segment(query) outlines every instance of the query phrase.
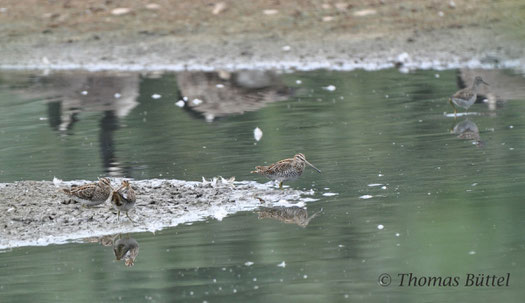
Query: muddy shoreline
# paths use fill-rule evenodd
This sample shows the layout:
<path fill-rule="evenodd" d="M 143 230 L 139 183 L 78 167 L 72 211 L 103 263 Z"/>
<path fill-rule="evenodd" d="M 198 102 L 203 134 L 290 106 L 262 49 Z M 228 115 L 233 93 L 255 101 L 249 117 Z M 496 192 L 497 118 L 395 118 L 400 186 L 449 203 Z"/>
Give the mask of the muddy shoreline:
<path fill-rule="evenodd" d="M 268 69 L 307 70 L 318 69 L 347 70 L 360 69 L 373 70 L 395 67 L 404 69 L 503 68 L 525 69 L 525 36 L 521 30 L 521 3 L 515 0 L 493 1 L 430 2 L 413 0 L 405 1 L 360 1 L 358 5 L 343 2 L 295 1 L 278 2 L 256 1 L 242 5 L 228 1 L 213 3 L 194 1 L 163 2 L 146 4 L 142 1 L 126 0 L 117 2 L 69 0 L 63 3 L 9 0 L 0 9 L 0 69 L 28 69 L 61 70 L 67 69 L 150 71 Z M 127 8 L 126 13 L 114 13 L 121 8 Z"/>
<path fill-rule="evenodd" d="M 112 234 L 147 231 L 151 232 L 185 223 L 211 219 L 221 220 L 228 215 L 240 211 L 248 211 L 262 207 L 299 205 L 304 208 L 305 202 L 314 201 L 312 192 L 307 192 L 290 189 L 280 190 L 273 187 L 269 184 L 261 184 L 254 182 L 235 182 L 218 177 L 200 182 L 192 182 L 176 180 L 151 180 L 131 181 L 137 193 L 137 206 L 128 213 L 135 222 L 130 222 L 124 215 L 117 221 L 116 211 L 111 209 L 108 202 L 99 207 L 85 208 L 77 203 L 72 203 L 66 195 L 61 192 L 60 188 L 81 184 L 88 181 L 24 181 L 0 184 L 0 195 L 3 201 L 0 205 L 0 223 L 2 230 L 0 237 L 0 249 L 5 249 L 22 246 L 57 244 L 88 237 L 101 236 Z M 121 179 L 113 179 L 113 184 L 118 184 Z"/>
<path fill-rule="evenodd" d="M 85 70 L 96 71 L 105 70 L 128 71 L 238 70 L 247 69 L 312 70 L 316 69 L 349 70 L 361 69 L 372 70 L 396 67 L 406 70 L 419 69 L 484 68 L 506 68 L 525 70 L 525 47 L 521 41 L 511 41 L 500 35 L 494 36 L 492 31 L 481 28 L 470 28 L 453 30 L 438 30 L 419 35 L 407 32 L 391 37 L 358 37 L 350 35 L 329 35 L 320 40 L 304 40 L 297 37 L 291 37 L 280 39 L 265 35 L 253 35 L 248 37 L 225 40 L 219 37 L 206 39 L 167 37 L 160 38 L 148 37 L 120 37 L 111 33 L 100 34 L 98 41 L 88 38 L 72 43 L 65 43 L 34 40 L 4 44 L 0 58 L 0 69 Z M 132 41 L 142 38 L 141 44 L 137 45 Z"/>

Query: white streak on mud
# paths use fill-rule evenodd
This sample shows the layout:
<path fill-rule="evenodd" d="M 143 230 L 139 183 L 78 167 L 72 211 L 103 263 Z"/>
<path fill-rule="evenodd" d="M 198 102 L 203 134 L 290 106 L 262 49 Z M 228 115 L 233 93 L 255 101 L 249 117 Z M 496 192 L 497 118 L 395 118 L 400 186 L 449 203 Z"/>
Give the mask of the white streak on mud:
<path fill-rule="evenodd" d="M 379 59 L 372 59 L 360 61 L 341 61 L 333 62 L 329 60 L 314 61 L 288 60 L 277 61 L 271 60 L 266 61 L 262 60 L 257 62 L 215 62 L 210 65 L 194 62 L 185 62 L 177 64 L 149 64 L 151 63 L 137 64 L 101 63 L 87 63 L 83 64 L 77 63 L 43 64 L 36 62 L 17 64 L 0 64 L 0 69 L 9 70 L 76 70 L 99 71 L 131 71 L 135 72 L 162 71 L 180 72 L 181 71 L 209 71 L 226 70 L 231 71 L 248 69 L 253 70 L 288 70 L 309 71 L 313 70 L 326 69 L 338 71 L 346 71 L 361 70 L 374 71 L 396 67 L 397 58 L 393 57 L 384 57 Z M 423 58 L 412 58 L 403 63 L 402 69 L 407 71 L 420 69 L 425 70 L 429 69 L 442 70 L 465 68 L 474 69 L 510 69 L 523 70 L 522 60 L 518 59 L 503 59 L 496 63 L 486 63 L 479 59 L 464 60 L 459 58 L 452 58 L 445 60 L 430 60 Z"/>

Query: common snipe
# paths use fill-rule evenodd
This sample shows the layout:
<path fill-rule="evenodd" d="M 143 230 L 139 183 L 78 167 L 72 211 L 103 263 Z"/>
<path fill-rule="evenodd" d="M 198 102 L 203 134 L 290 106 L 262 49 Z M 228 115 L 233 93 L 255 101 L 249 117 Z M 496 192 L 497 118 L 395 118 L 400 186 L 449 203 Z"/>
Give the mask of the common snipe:
<path fill-rule="evenodd" d="M 480 84 L 488 85 L 480 76 L 476 76 L 474 81 L 471 87 L 464 88 L 458 91 L 449 99 L 449 103 L 451 104 L 454 109 L 454 114 L 458 113 L 455 105 L 463 108 L 467 110 L 471 106 L 475 103 L 477 96 L 477 91 Z"/>
<path fill-rule="evenodd" d="M 113 192 L 111 199 L 111 203 L 116 207 L 119 221 L 121 211 L 124 211 L 129 220 L 133 222 L 133 220 L 129 217 L 128 212 L 130 210 L 134 207 L 136 200 L 135 192 L 128 181 L 123 180 L 121 185 L 118 189 Z"/>
<path fill-rule="evenodd" d="M 112 193 L 111 198 L 111 204 L 113 204 L 117 210 L 117 220 L 121 221 L 120 220 L 120 212 L 125 211 L 128 218 L 132 223 L 133 221 L 129 216 L 127 212 L 135 206 L 135 201 L 137 200 L 135 196 L 135 192 L 131 186 L 128 181 L 124 180 L 119 188 Z"/>
<path fill-rule="evenodd" d="M 268 166 L 255 166 L 256 171 L 251 171 L 251 173 L 257 173 L 265 176 L 270 179 L 279 181 L 279 188 L 282 188 L 283 181 L 291 181 L 295 180 L 301 176 L 307 163 L 310 166 L 320 173 L 322 172 L 306 160 L 305 156 L 301 153 L 298 154 L 294 155 L 294 157 L 282 160 Z"/>
<path fill-rule="evenodd" d="M 74 200 L 81 203 L 86 206 L 92 206 L 104 203 L 110 196 L 112 189 L 110 180 L 107 178 L 99 178 L 98 182 L 83 185 L 70 188 L 72 189 L 63 189 L 61 190 L 69 196 Z"/>

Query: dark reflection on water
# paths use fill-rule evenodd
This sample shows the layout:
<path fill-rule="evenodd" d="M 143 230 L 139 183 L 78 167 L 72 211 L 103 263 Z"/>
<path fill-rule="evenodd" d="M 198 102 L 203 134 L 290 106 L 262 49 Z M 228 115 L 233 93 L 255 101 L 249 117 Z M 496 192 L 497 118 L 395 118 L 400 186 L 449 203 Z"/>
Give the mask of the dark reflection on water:
<path fill-rule="evenodd" d="M 95 237 L 90 237 L 83 239 L 83 242 L 90 243 L 98 243 L 102 245 L 103 246 L 113 246 L 113 244 L 115 237 L 119 236 L 117 235 L 105 235 L 107 236 Z"/>
<path fill-rule="evenodd" d="M 265 106 L 269 103 L 285 100 L 292 96 L 293 90 L 284 85 L 275 73 L 268 71 L 258 71 L 246 70 L 237 72 L 185 72 L 177 73 L 176 80 L 180 94 L 180 99 L 186 99 L 186 107 L 193 111 L 198 113 L 209 122 L 213 121 L 215 118 L 222 117 L 233 114 L 241 114 L 248 111 L 255 111 Z"/>
<path fill-rule="evenodd" d="M 35 76 L 23 89 L 17 88 L 16 92 L 27 98 L 38 98 L 44 100 L 48 108 L 48 120 L 51 127 L 65 134 L 70 134 L 78 120 L 78 114 L 84 112 L 114 112 L 114 116 L 119 119 L 127 116 L 138 104 L 136 100 L 139 93 L 139 74 L 99 73 L 67 73 L 55 73 L 43 76 Z"/>
<path fill-rule="evenodd" d="M 289 187 L 315 191 L 306 208 L 262 208 L 258 215 L 241 212 L 218 221 L 213 219 L 156 232 L 131 235 L 143 248 L 132 270 L 115 261 L 113 241 L 96 239 L 109 247 L 84 242 L 57 246 L 17 248 L 0 254 L 0 301 L 87 301 L 93 298 L 104 298 L 108 301 L 151 301 L 242 302 L 334 302 L 347 301 L 382 302 L 410 302 L 419 300 L 474 302 L 493 300 L 518 301 L 523 297 L 519 282 L 524 280 L 523 257 L 525 151 L 525 97 L 521 87 L 524 77 L 511 71 L 419 71 L 403 74 L 393 69 L 374 72 L 341 72 L 321 71 L 279 74 L 262 72 L 153 74 L 71 73 L 0 73 L 0 181 L 65 179 L 93 179 L 97 176 L 112 174 L 134 179 L 169 178 L 200 180 L 220 176 L 235 176 L 237 180 L 253 180 L 252 167 L 302 152 L 324 171 L 322 176 L 309 169 Z M 397 274 L 410 272 L 421 275 L 452 276 L 470 273 L 511 274 L 511 285 L 508 289 L 442 288 L 411 289 L 395 287 Z M 480 98 L 497 101 L 475 104 L 468 110 L 478 114 L 467 119 L 444 116 L 452 111 L 447 98 L 479 74 L 490 84 L 491 91 L 483 92 Z M 116 252 L 120 259 L 135 246 L 124 234 Z M 376 285 L 380 273 L 390 273 L 394 283 L 388 288 Z M 257 127 L 264 132 L 261 141 L 255 141 L 253 131 Z M 184 96 L 188 97 L 182 109 L 175 104 Z M 474 149 L 468 141 L 483 147 Z"/>
<path fill-rule="evenodd" d="M 138 243 L 135 239 L 128 237 L 123 239 L 119 234 L 119 238 L 114 241 L 113 246 L 113 251 L 117 261 L 124 260 L 125 266 L 129 267 L 134 265 L 135 260 L 138 255 L 139 251 L 139 247 Z"/>
<path fill-rule="evenodd" d="M 473 121 L 465 118 L 465 120 L 458 122 L 453 128 L 451 132 L 457 135 L 458 138 L 467 140 L 471 140 L 476 146 L 481 147 L 485 144 L 481 141 L 480 134 L 477 124 Z"/>
<path fill-rule="evenodd" d="M 262 208 L 258 211 L 258 215 L 259 219 L 269 218 L 278 220 L 284 223 L 300 225 L 298 226 L 305 227 L 310 223 L 310 221 L 314 218 L 320 214 L 323 211 L 321 210 L 315 213 L 308 217 L 308 211 L 304 208 L 294 206 L 290 207 L 286 207 L 280 206 L 281 207 Z"/>
<path fill-rule="evenodd" d="M 47 119 L 51 128 L 62 136 L 74 135 L 74 126 L 81 121 L 80 114 L 95 113 L 99 116 L 99 136 L 98 141 L 104 174 L 116 177 L 131 176 L 133 167 L 119 159 L 114 134 L 131 111 L 139 105 L 138 99 L 141 94 L 141 81 L 148 78 L 152 80 L 162 78 L 162 74 L 145 74 L 143 79 L 138 73 L 113 73 L 59 72 L 48 75 L 29 75 L 19 83 L 10 86 L 12 91 L 23 98 L 37 98 L 44 101 L 47 107 Z M 216 118 L 258 110 L 270 103 L 285 100 L 293 95 L 294 90 L 285 85 L 276 73 L 268 71 L 253 71 L 248 70 L 236 72 L 183 72 L 175 74 L 175 79 L 168 76 L 168 82 L 173 89 L 165 94 L 186 101 L 184 107 L 191 113 L 195 113 L 195 117 L 211 122 Z M 150 96 L 154 99 L 163 97 L 155 92 Z M 143 111 L 143 121 L 147 119 L 148 111 Z"/>
<path fill-rule="evenodd" d="M 98 243 L 104 246 L 108 247 L 108 246 L 112 247 L 114 255 L 117 261 L 124 260 L 124 265 L 129 268 L 135 264 L 135 260 L 139 253 L 139 245 L 136 239 L 133 238 L 128 235 L 124 236 L 121 234 L 117 234 L 115 235 L 108 235 L 100 237 L 95 237 L 85 238 L 83 242 L 92 243 Z"/>
<path fill-rule="evenodd" d="M 75 124 L 80 121 L 79 114 L 84 113 L 101 113 L 99 130 L 99 145 L 105 174 L 117 177 L 129 175 L 130 167 L 124 166 L 119 162 L 115 155 L 114 133 L 119 127 L 119 120 L 127 116 L 139 103 L 135 100 L 139 94 L 139 74 L 101 73 L 55 73 L 50 75 L 34 77 L 21 90 L 18 86 L 14 91 L 26 98 L 40 98 L 47 104 L 47 119 L 51 128 L 55 130 L 62 136 L 75 135 L 73 131 Z"/>

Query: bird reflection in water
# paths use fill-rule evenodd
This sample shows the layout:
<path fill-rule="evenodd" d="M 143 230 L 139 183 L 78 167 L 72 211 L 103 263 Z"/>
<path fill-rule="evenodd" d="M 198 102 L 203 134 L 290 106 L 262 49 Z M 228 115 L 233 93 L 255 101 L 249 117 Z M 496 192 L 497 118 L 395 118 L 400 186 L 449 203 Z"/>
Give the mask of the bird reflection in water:
<path fill-rule="evenodd" d="M 292 89 L 283 84 L 275 73 L 269 71 L 251 70 L 243 70 L 235 72 L 228 72 L 224 71 L 216 72 L 181 72 L 176 75 L 177 84 L 182 98 L 187 101 L 183 106 L 198 114 L 199 117 L 204 117 L 208 122 L 212 122 L 215 118 L 257 110 L 269 103 L 286 100 L 295 92 Z"/>
<path fill-rule="evenodd" d="M 86 72 L 58 72 L 33 77 L 27 88 L 20 90 L 19 94 L 29 97 L 37 97 L 46 101 L 49 126 L 63 136 L 73 135 L 74 126 L 81 121 L 82 113 L 100 113 L 99 130 L 99 143 L 101 156 L 105 174 L 114 177 L 128 176 L 130 168 L 126 166 L 117 159 L 116 152 L 114 134 L 120 127 L 120 120 L 125 117 L 139 104 L 136 99 L 139 95 L 139 73 L 123 73 L 101 72 L 90 73 Z"/>
<path fill-rule="evenodd" d="M 92 243 L 98 243 L 104 246 L 112 246 L 114 255 L 117 261 L 124 260 L 125 266 L 129 267 L 134 265 L 135 260 L 139 253 L 139 245 L 137 241 L 133 238 L 126 236 L 124 239 L 120 233 L 116 235 L 108 235 L 100 237 L 93 237 L 85 238 L 83 242 Z"/>
<path fill-rule="evenodd" d="M 103 246 L 112 246 L 114 241 L 115 235 L 105 235 L 107 236 L 95 237 L 91 237 L 85 238 L 84 237 L 83 242 L 90 243 L 98 243 L 102 245 Z"/>
<path fill-rule="evenodd" d="M 139 246 L 138 242 L 134 239 L 130 237 L 122 238 L 119 234 L 119 239 L 115 240 L 113 244 L 113 250 L 117 261 L 124 260 L 125 266 L 129 267 L 134 265 L 134 262 L 139 253 Z"/>
<path fill-rule="evenodd" d="M 306 227 L 310 222 L 314 218 L 318 216 L 322 211 L 322 209 L 310 216 L 308 216 L 307 209 L 295 206 L 289 207 L 277 206 L 279 207 L 265 208 L 267 207 L 261 208 L 258 212 L 258 219 L 268 218 L 275 219 L 288 224 L 294 224 L 298 225 L 302 227 Z"/>
<path fill-rule="evenodd" d="M 88 112 L 105 113 L 110 112 L 117 120 L 127 116 L 139 103 L 135 100 L 139 95 L 139 74 L 135 73 L 89 72 L 59 72 L 42 75 L 35 75 L 23 90 L 18 90 L 19 94 L 29 98 L 36 98 L 43 99 L 47 106 L 48 121 L 51 127 L 64 135 L 71 134 L 75 124 L 80 121 L 79 114 Z"/>
<path fill-rule="evenodd" d="M 470 140 L 478 147 L 483 147 L 485 142 L 481 141 L 478 126 L 472 120 L 466 119 L 455 125 L 451 131 L 452 134 L 456 134 L 459 139 Z"/>

